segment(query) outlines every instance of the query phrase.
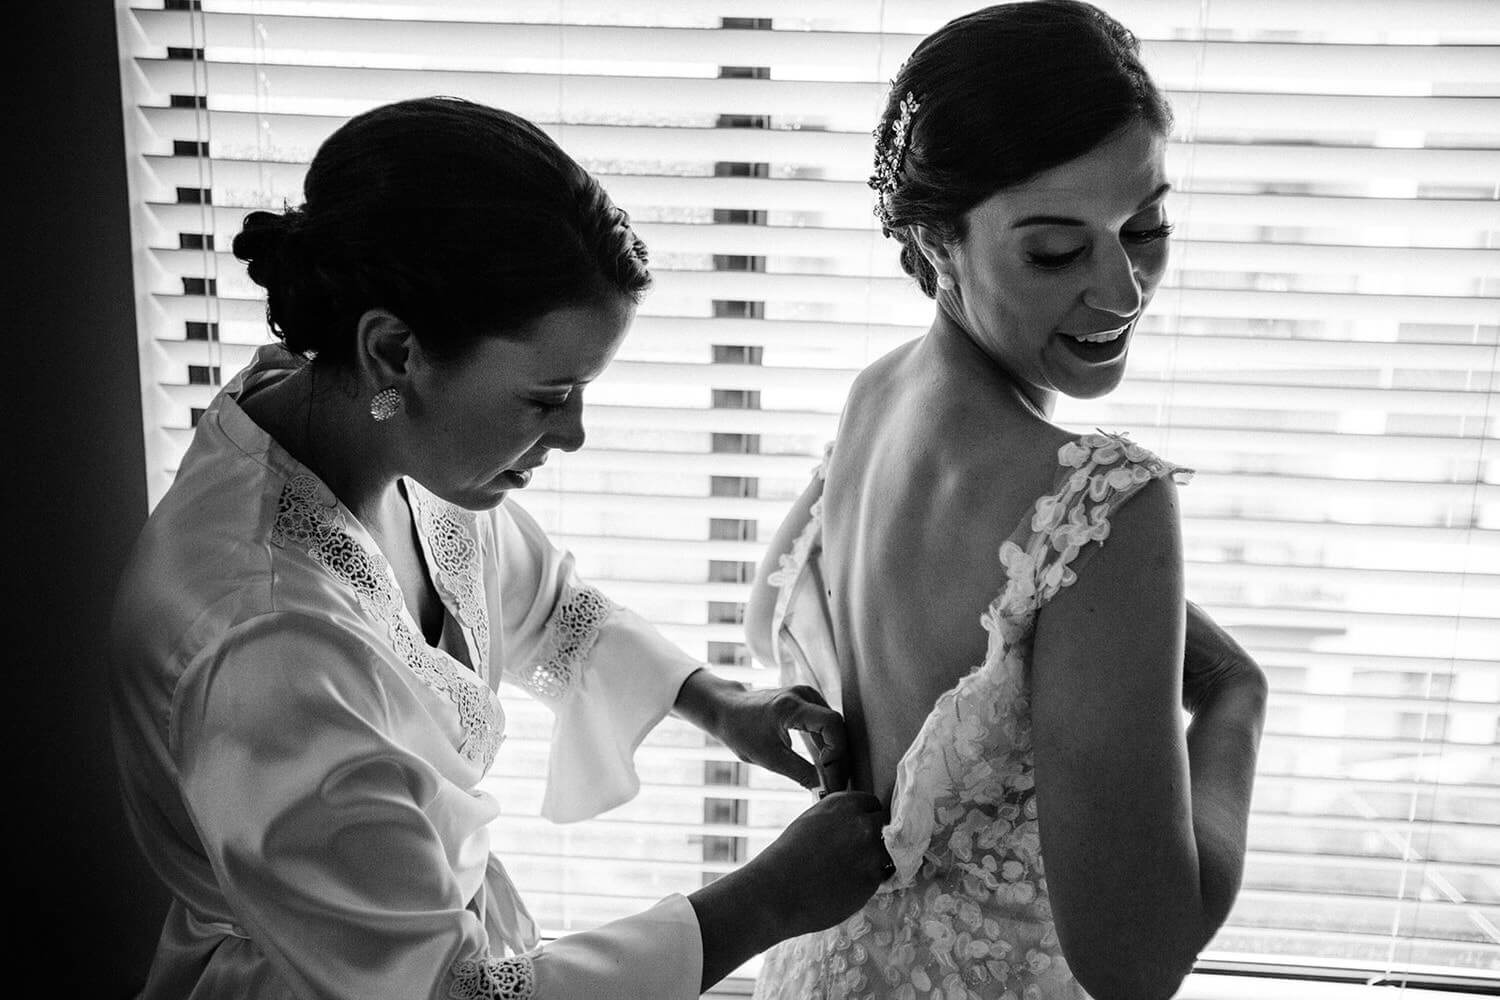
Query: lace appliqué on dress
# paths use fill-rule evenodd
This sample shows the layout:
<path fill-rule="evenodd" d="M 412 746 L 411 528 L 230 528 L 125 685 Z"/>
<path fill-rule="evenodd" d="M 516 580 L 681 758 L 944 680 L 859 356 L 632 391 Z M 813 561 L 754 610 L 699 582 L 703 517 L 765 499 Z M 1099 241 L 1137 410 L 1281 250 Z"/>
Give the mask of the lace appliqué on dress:
<path fill-rule="evenodd" d="M 989 637 L 985 661 L 940 697 L 899 765 L 890 821 L 883 834 L 897 871 L 861 911 L 835 928 L 784 943 L 768 953 L 756 990 L 756 998 L 925 1000 L 930 997 L 1008 1000 L 1080 1000 L 1084 995 L 1065 962 L 1052 919 L 1036 809 L 1029 675 L 1033 631 L 1038 609 L 1077 578 L 1071 565 L 1087 544 L 1108 539 L 1110 513 L 1152 479 L 1167 475 L 1189 475 L 1120 436 L 1097 433 L 1082 437 L 1061 447 L 1056 489 L 1042 496 L 998 553 L 1008 581 L 980 619 Z"/>
<path fill-rule="evenodd" d="M 537 983 L 532 958 L 523 955 L 504 959 L 462 960 L 454 964 L 451 970 L 451 983 L 446 995 L 453 1000 L 533 1000 Z"/>
<path fill-rule="evenodd" d="M 612 602 L 595 588 L 585 585 L 575 587 L 570 584 L 546 625 L 546 636 L 539 659 L 518 679 L 522 686 L 539 696 L 554 699 L 563 697 L 570 690 L 595 643 L 600 629 L 615 608 Z"/>
<path fill-rule="evenodd" d="M 363 611 L 386 626 L 395 649 L 414 674 L 430 687 L 443 693 L 456 705 L 464 737 L 459 747 L 465 758 L 488 769 L 503 738 L 503 719 L 488 688 L 472 673 L 450 658 L 438 654 L 418 638 L 405 620 L 404 605 L 384 557 L 366 550 L 348 531 L 343 514 L 321 483 L 312 475 L 302 474 L 292 477 L 283 488 L 270 540 L 279 547 L 289 543 L 304 547 L 311 557 L 342 582 L 352 588 Z"/>
<path fill-rule="evenodd" d="M 478 536 L 475 515 L 434 497 L 418 485 L 409 483 L 407 493 L 433 557 L 439 584 L 457 604 L 457 616 L 461 624 L 474 634 L 480 677 L 487 677 L 490 646 L 490 627 L 486 607 Z"/>

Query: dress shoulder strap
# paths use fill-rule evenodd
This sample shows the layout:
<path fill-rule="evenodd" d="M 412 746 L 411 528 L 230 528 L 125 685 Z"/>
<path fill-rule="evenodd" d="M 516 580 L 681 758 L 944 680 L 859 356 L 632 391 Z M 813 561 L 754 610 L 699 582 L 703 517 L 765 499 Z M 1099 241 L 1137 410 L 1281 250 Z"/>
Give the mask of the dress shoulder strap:
<path fill-rule="evenodd" d="M 1072 564 L 1090 543 L 1102 544 L 1110 536 L 1110 516 L 1151 480 L 1171 475 L 1179 484 L 1189 481 L 1194 471 L 1167 462 L 1120 433 L 1097 431 L 1065 443 L 1058 451 L 1059 469 L 1052 489 L 1041 495 L 1000 549 L 999 558 L 1007 573 L 1007 585 L 985 618 L 999 615 L 1010 618 L 1032 614 L 1077 578 Z"/>

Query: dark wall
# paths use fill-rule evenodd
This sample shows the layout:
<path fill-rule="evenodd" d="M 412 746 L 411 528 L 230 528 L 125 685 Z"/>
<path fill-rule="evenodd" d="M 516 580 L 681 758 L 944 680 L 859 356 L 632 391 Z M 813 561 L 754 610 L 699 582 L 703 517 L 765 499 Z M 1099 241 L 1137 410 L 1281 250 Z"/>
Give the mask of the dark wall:
<path fill-rule="evenodd" d="M 165 895 L 134 847 L 119 802 L 107 732 L 104 687 L 105 635 L 114 582 L 147 509 L 119 69 L 113 3 L 106 0 L 16 4 L 6 15 L 12 61 L 7 71 L 3 219 L 3 397 L 4 440 L 19 444 L 19 462 L 9 464 L 5 607 L 12 612 L 3 653 L 8 692 L 19 694 L 1 715 L 6 740 L 4 809 L 7 923 L 22 934 L 7 941 L 12 985 L 30 980 L 50 994 L 126 997 L 142 983 L 165 907 Z"/>

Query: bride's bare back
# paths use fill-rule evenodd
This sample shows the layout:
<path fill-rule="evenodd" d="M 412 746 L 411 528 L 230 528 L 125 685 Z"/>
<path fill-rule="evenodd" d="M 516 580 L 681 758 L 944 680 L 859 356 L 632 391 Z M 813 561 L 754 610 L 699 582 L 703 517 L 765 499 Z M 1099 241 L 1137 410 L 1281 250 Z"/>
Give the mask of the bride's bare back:
<path fill-rule="evenodd" d="M 1004 583 L 997 549 L 1055 476 L 1057 448 L 1070 437 L 1031 409 L 1008 379 L 989 365 L 976 364 L 966 341 L 931 336 L 901 347 L 867 368 L 851 390 L 823 493 L 823 563 L 838 651 L 844 713 L 850 730 L 854 785 L 889 801 L 897 765 L 937 698 L 983 660 L 986 638 L 979 617 Z"/>

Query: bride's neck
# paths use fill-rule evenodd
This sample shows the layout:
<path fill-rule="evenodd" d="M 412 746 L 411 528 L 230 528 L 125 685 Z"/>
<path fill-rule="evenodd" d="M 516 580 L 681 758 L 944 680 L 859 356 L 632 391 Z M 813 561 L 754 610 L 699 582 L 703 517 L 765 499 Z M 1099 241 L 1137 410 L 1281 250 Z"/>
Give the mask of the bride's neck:
<path fill-rule="evenodd" d="M 1015 376 L 1006 365 L 985 347 L 943 309 L 939 307 L 937 314 L 920 348 L 950 378 L 985 394 L 999 404 L 1015 410 L 1018 416 L 1050 422 L 1056 399 L 1056 393 L 1027 384 Z"/>

